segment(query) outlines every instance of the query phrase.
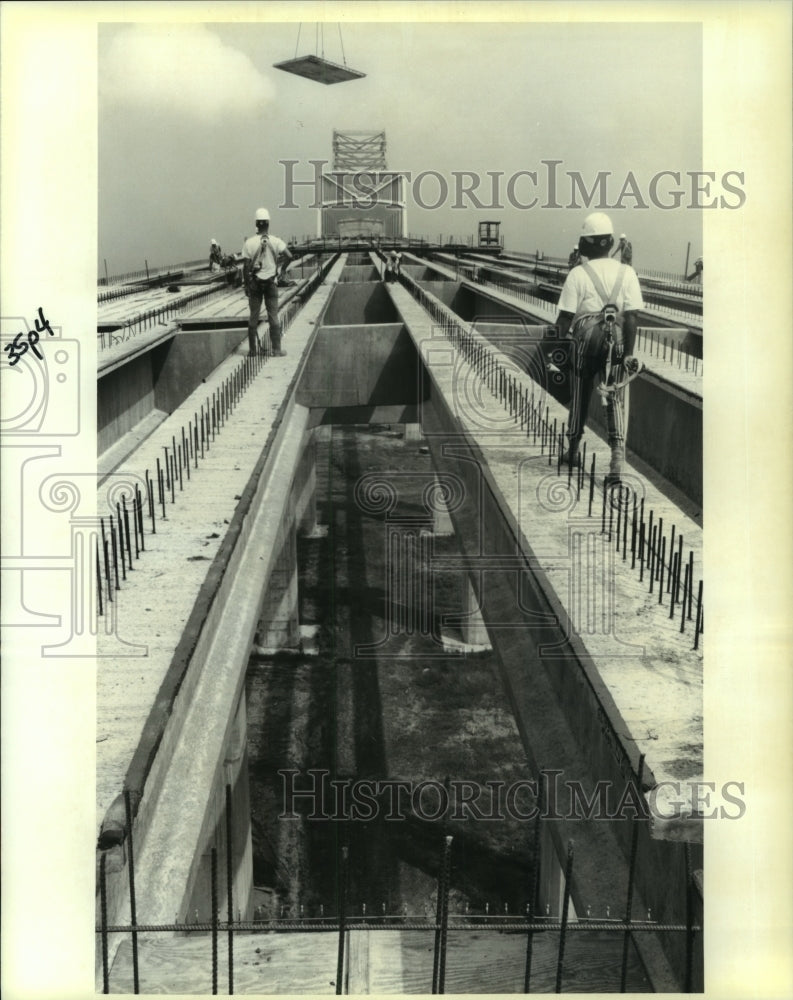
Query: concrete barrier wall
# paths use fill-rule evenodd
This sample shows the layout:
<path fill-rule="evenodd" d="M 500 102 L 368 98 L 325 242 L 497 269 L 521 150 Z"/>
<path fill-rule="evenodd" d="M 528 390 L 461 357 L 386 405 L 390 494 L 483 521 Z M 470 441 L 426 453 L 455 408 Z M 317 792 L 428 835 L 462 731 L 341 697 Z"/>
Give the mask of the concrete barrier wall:
<path fill-rule="evenodd" d="M 156 407 L 151 355 L 147 353 L 133 359 L 123 367 L 112 371 L 97 380 L 97 451 L 100 455 L 150 413 Z"/>
<path fill-rule="evenodd" d="M 247 331 L 237 328 L 229 330 L 185 331 L 179 333 L 170 341 L 154 350 L 152 357 L 152 368 L 155 392 L 155 404 L 157 408 L 169 413 L 178 407 L 214 369 L 224 361 L 240 343 L 247 340 Z"/>
<path fill-rule="evenodd" d="M 644 372 L 628 386 L 630 396 L 627 447 L 700 507 L 703 501 L 702 462 L 703 446 L 702 402 L 701 398 L 685 392 L 655 374 Z M 590 402 L 588 423 L 606 433 L 606 410 L 602 405 L 598 394 L 594 393 Z"/>
<path fill-rule="evenodd" d="M 330 299 L 320 320 L 321 326 L 342 326 L 347 327 L 351 325 L 393 323 L 400 322 L 400 316 L 382 281 L 371 283 L 347 283 L 338 285 Z"/>
<path fill-rule="evenodd" d="M 196 388 L 248 335 L 237 327 L 231 330 L 184 331 L 165 341 L 152 346 L 150 350 L 133 358 L 127 363 L 99 377 L 97 383 L 97 452 L 100 456 L 155 409 L 170 413 L 180 405 Z"/>
<path fill-rule="evenodd" d="M 343 326 L 323 327 L 318 331 L 297 392 L 297 402 L 311 408 L 346 407 L 372 407 L 415 403 L 418 398 L 418 358 L 411 338 L 402 323 L 362 326 Z M 334 295 L 347 290 L 347 286 L 340 286 Z"/>
<path fill-rule="evenodd" d="M 353 265 L 347 264 L 341 274 L 339 279 L 340 283 L 372 282 L 380 280 L 380 275 L 376 268 L 372 265 Z"/>

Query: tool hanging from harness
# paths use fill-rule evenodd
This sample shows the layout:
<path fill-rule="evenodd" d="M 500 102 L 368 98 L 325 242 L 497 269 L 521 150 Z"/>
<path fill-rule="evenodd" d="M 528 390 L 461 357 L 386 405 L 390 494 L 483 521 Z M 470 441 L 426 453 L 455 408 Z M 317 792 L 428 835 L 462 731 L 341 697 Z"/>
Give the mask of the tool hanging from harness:
<path fill-rule="evenodd" d="M 592 377 L 601 372 L 601 383 L 598 388 L 603 405 L 607 405 L 608 395 L 621 389 L 639 373 L 641 363 L 632 358 L 628 363 L 629 375 L 618 383 L 612 383 L 615 370 L 625 363 L 625 348 L 622 330 L 622 315 L 616 304 L 626 271 L 626 266 L 621 264 L 611 293 L 607 292 L 600 278 L 588 262 L 582 262 L 581 266 L 589 278 L 604 307 L 597 312 L 584 313 L 575 320 L 571 330 L 575 353 L 575 367 L 579 375 Z"/>

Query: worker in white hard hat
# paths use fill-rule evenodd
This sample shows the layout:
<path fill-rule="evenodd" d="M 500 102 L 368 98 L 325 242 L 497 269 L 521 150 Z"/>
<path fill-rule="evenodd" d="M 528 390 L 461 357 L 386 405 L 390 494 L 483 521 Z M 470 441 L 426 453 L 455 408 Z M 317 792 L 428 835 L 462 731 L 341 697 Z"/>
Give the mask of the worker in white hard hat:
<path fill-rule="evenodd" d="M 210 244 L 209 267 L 210 271 L 220 270 L 222 257 L 222 250 L 216 239 L 212 238 Z"/>
<path fill-rule="evenodd" d="M 580 251 L 578 245 L 574 245 L 568 259 L 568 267 L 571 269 L 581 263 L 581 256 Z"/>
<path fill-rule="evenodd" d="M 608 256 L 614 244 L 612 222 L 605 213 L 592 213 L 585 220 L 578 246 L 582 259 L 581 264 L 569 272 L 558 302 L 559 312 L 557 323 L 561 340 L 569 338 L 571 355 L 572 391 L 567 432 L 569 445 L 561 461 L 566 464 L 577 465 L 580 441 L 584 432 L 591 397 L 596 386 L 602 387 L 611 459 L 606 485 L 618 485 L 623 469 L 627 431 L 627 386 L 615 390 L 627 376 L 635 374 L 640 366 L 633 354 L 636 331 L 637 312 L 644 306 L 638 279 L 632 267 L 620 263 Z M 605 306 L 614 306 L 603 326 Z M 614 323 L 608 318 L 614 314 Z"/>
<path fill-rule="evenodd" d="M 262 301 L 264 301 L 268 318 L 270 344 L 273 357 L 283 357 L 287 353 L 281 349 L 281 325 L 278 315 L 278 279 L 285 271 L 292 256 L 283 240 L 269 232 L 270 214 L 266 208 L 258 208 L 255 214 L 256 234 L 245 240 L 242 250 L 244 284 L 250 307 L 248 330 L 250 355 L 261 351 L 258 335 L 258 330 Z"/>
<path fill-rule="evenodd" d="M 619 238 L 619 242 L 610 256 L 615 257 L 619 252 L 620 256 L 620 262 L 628 265 L 632 265 L 632 245 L 628 240 L 626 234 L 622 233 Z"/>

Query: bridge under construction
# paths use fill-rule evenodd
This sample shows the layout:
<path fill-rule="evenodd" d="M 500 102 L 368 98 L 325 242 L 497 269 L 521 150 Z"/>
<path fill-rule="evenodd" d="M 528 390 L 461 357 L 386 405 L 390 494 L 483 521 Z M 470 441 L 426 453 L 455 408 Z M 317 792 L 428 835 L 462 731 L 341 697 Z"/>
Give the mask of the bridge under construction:
<path fill-rule="evenodd" d="M 701 510 L 702 290 L 672 275 L 639 274 L 648 304 L 640 317 L 636 351 L 645 368 L 632 385 L 628 473 L 619 489 L 603 486 L 608 451 L 601 405 L 593 403 L 581 466 L 561 466 L 569 386 L 545 364 L 556 349 L 555 302 L 567 263 L 537 254 L 509 253 L 496 241 L 456 243 L 336 234 L 292 243 L 291 285 L 280 291 L 286 357 L 247 356 L 247 302 L 233 267 L 215 275 L 196 262 L 100 283 L 98 406 L 101 523 L 88 530 L 85 575 L 101 652 L 97 712 L 97 978 L 106 992 L 477 992 L 494 983 L 502 991 L 702 989 L 702 652 L 704 637 Z M 263 787 L 249 737 L 255 729 L 266 744 L 283 743 L 279 776 Z M 329 805 L 332 790 L 368 781 L 369 811 Z M 487 782 L 504 792 L 498 836 L 483 818 Z M 384 282 L 384 255 L 394 246 L 402 253 L 399 280 Z M 456 731 L 470 733 L 463 751 L 443 749 Z M 404 794 L 392 825 L 394 781 Z"/>

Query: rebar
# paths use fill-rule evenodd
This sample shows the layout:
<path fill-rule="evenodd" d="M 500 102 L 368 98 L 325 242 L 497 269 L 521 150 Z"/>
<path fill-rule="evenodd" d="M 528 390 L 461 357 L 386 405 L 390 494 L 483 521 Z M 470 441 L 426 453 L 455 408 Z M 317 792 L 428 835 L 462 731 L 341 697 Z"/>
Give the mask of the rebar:
<path fill-rule="evenodd" d="M 109 994 L 109 971 L 108 948 L 107 905 L 106 866 L 106 852 L 102 851 L 100 857 L 100 908 L 101 922 L 100 926 L 102 959 L 103 985 L 103 994 Z"/>
<path fill-rule="evenodd" d="M 118 567 L 117 541 L 112 513 L 109 517 L 109 524 L 111 541 L 115 583 L 115 589 L 116 591 L 120 590 Z"/>
<path fill-rule="evenodd" d="M 126 823 L 126 842 L 128 857 L 128 866 L 130 905 L 130 914 L 131 924 L 133 928 L 131 936 L 133 971 L 133 994 L 139 994 L 138 943 L 136 925 L 137 921 L 133 838 L 132 831 L 132 812 L 130 790 L 124 789 L 124 796 Z"/>
<path fill-rule="evenodd" d="M 218 896 L 217 873 L 217 851 L 214 845 L 211 849 L 211 920 L 212 960 L 212 994 L 217 995 L 218 963 Z"/>
<path fill-rule="evenodd" d="M 631 843 L 625 920 L 626 928 L 623 946 L 620 992 L 626 992 L 629 943 L 631 939 L 630 927 L 632 914 L 632 905 L 635 877 L 636 862 L 638 849 L 638 812 L 634 811 L 631 821 Z M 637 799 L 641 798 L 645 755 L 640 754 L 636 783 Z"/>
<path fill-rule="evenodd" d="M 348 862 L 348 847 L 344 846 L 341 850 L 341 860 L 339 868 L 338 901 L 338 940 L 337 967 L 335 989 L 336 995 L 343 995 L 343 978 L 344 972 L 346 921 Z"/>
<path fill-rule="evenodd" d="M 568 840 L 567 857 L 564 874 L 565 880 L 561 919 L 559 947 L 557 962 L 556 985 L 555 993 L 561 993 L 564 957 L 568 919 L 568 912 L 570 903 L 572 870 L 573 864 L 573 842 Z"/>
<path fill-rule="evenodd" d="M 432 994 L 443 994 L 445 985 L 445 973 L 448 919 L 448 904 L 451 846 L 453 839 L 451 835 L 445 835 L 437 885 L 436 925 L 433 970 Z"/>
<path fill-rule="evenodd" d="M 225 789 L 226 829 L 226 847 L 227 911 L 228 937 L 228 989 L 229 995 L 233 995 L 234 991 L 233 925 L 233 884 L 234 880 L 233 861 L 233 832 L 232 809 L 232 790 L 231 785 L 227 783 Z"/>
<path fill-rule="evenodd" d="M 684 993 L 692 993 L 693 966 L 694 924 L 693 916 L 694 912 L 693 872 L 690 843 L 684 842 L 684 849 L 686 886 L 686 922 L 687 926 L 685 968 Z"/>

